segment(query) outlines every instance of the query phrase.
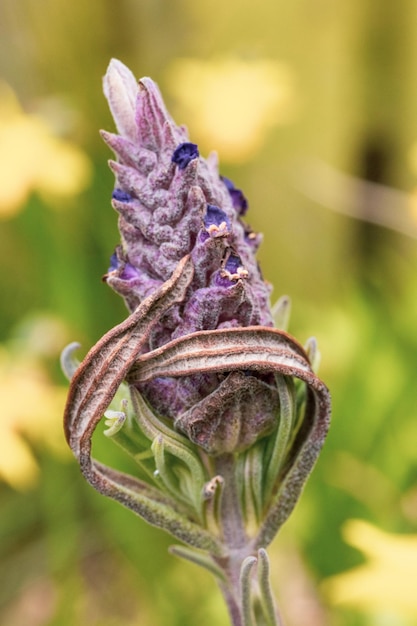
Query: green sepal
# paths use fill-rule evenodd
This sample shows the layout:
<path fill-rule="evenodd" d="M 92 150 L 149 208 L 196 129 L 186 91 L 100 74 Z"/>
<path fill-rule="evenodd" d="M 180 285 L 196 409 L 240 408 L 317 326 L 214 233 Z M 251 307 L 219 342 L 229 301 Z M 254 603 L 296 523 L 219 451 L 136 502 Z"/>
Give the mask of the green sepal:
<path fill-rule="evenodd" d="M 237 472 L 238 476 L 238 484 L 244 487 L 242 495 L 243 499 L 245 516 L 248 526 L 253 525 L 256 527 L 261 518 L 263 506 L 263 470 L 265 442 L 261 440 L 242 454 L 240 460 L 238 456 Z"/>
<path fill-rule="evenodd" d="M 286 331 L 289 325 L 291 309 L 291 301 L 288 295 L 282 295 L 278 300 L 273 306 L 271 311 L 275 326 L 278 329 Z"/>
<path fill-rule="evenodd" d="M 279 626 L 273 595 L 270 583 L 270 569 L 269 558 L 265 549 L 261 548 L 258 551 L 257 573 L 260 597 L 260 602 L 267 626 Z"/>
<path fill-rule="evenodd" d="M 220 506 L 224 485 L 224 481 L 223 477 L 219 475 L 215 475 L 212 479 L 205 483 L 202 493 L 203 505 L 203 510 L 205 525 L 207 529 L 211 529 L 216 535 L 219 531 L 220 511 Z"/>
<path fill-rule="evenodd" d="M 240 571 L 240 588 L 242 612 L 242 622 L 243 626 L 255 626 L 253 611 L 253 607 L 252 584 L 251 577 L 253 566 L 257 563 L 257 558 L 253 556 L 248 556 L 243 560 Z"/>
<path fill-rule="evenodd" d="M 318 371 L 321 359 L 321 354 L 318 348 L 317 341 L 315 337 L 310 337 L 307 341 L 305 345 L 305 349 L 308 357 L 311 364 L 312 369 L 316 374 Z"/>
<path fill-rule="evenodd" d="M 126 400 L 122 400 L 120 412 L 109 409 L 104 413 L 106 429 L 102 433 L 109 438 L 131 456 L 139 466 L 144 474 L 151 483 L 155 483 L 154 470 L 154 461 L 150 443 L 144 436 L 140 430 L 135 420 L 129 419 L 129 414 Z M 145 461 L 152 461 L 152 465 L 149 469 Z"/>
<path fill-rule="evenodd" d="M 275 379 L 280 401 L 279 419 L 277 429 L 273 439 L 273 444 L 272 449 L 269 449 L 265 458 L 266 470 L 263 487 L 264 501 L 267 506 L 275 487 L 280 471 L 283 466 L 286 454 L 291 437 L 294 420 L 295 407 L 293 387 L 293 380 L 289 377 L 276 374 Z"/>
<path fill-rule="evenodd" d="M 213 535 L 189 519 L 181 504 L 148 484 L 133 477 L 113 469 L 93 460 L 89 472 L 85 475 L 88 481 L 97 491 L 118 501 L 141 517 L 150 524 L 163 529 L 179 540 L 192 547 L 210 552 L 211 554 L 221 556 L 224 551 L 221 545 Z"/>
<path fill-rule="evenodd" d="M 194 445 L 186 438 L 174 430 L 172 426 L 154 413 L 135 387 L 131 387 L 131 395 L 138 426 L 151 441 L 157 470 L 167 490 L 181 501 L 190 504 L 200 520 L 203 516 L 203 491 L 208 478 Z"/>
<path fill-rule="evenodd" d="M 182 478 L 180 468 L 176 468 L 177 472 L 167 458 L 163 437 L 159 434 L 154 440 L 151 447 L 155 462 L 156 468 L 156 472 L 155 473 L 159 480 L 161 480 L 165 489 L 176 499 L 182 502 L 187 506 L 193 506 L 194 504 L 190 499 L 189 494 L 184 492 L 184 486 L 181 479 Z"/>

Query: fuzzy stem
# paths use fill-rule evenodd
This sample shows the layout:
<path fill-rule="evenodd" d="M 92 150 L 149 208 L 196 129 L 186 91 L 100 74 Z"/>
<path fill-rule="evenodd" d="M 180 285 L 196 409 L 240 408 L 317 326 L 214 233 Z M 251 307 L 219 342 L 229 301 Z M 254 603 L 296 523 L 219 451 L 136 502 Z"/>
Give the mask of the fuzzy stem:
<path fill-rule="evenodd" d="M 220 584 L 220 589 L 222 592 L 228 610 L 230 621 L 231 626 L 244 626 L 241 608 L 239 598 L 236 597 L 235 590 L 231 590 L 229 585 Z"/>
<path fill-rule="evenodd" d="M 223 483 L 218 512 L 218 519 L 222 536 L 222 542 L 227 552 L 227 556 L 213 559 L 225 574 L 225 580 L 218 582 L 228 609 L 231 626 L 274 626 L 283 625 L 275 609 L 269 582 L 269 562 L 265 550 L 260 550 L 258 554 L 254 554 L 254 543 L 247 534 L 244 519 L 240 494 L 241 490 L 239 471 L 239 466 L 233 454 L 223 454 L 215 459 L 215 470 L 223 479 Z M 255 563 L 257 572 L 257 579 L 252 576 L 252 570 Z M 254 612 L 255 604 L 259 605 L 259 610 Z"/>
<path fill-rule="evenodd" d="M 224 454 L 216 458 L 215 463 L 216 472 L 223 478 L 223 486 L 218 511 L 223 543 L 229 552 L 229 557 L 221 561 L 221 565 L 226 575 L 227 583 L 220 583 L 220 588 L 228 608 L 231 626 L 246 626 L 242 610 L 242 602 L 240 582 L 240 570 L 242 561 L 250 551 L 248 538 L 246 534 L 237 478 L 237 463 L 233 454 Z"/>
<path fill-rule="evenodd" d="M 219 506 L 219 515 L 224 544 L 231 550 L 242 549 L 248 542 L 244 522 L 236 474 L 236 462 L 233 454 L 224 454 L 216 458 L 216 472 L 223 477 L 224 483 Z"/>

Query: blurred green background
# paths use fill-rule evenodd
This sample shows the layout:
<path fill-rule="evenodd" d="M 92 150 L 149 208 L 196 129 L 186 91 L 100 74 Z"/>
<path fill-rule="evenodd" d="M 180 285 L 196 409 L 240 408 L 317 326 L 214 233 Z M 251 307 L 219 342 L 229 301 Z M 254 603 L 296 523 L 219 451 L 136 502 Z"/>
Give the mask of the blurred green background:
<path fill-rule="evenodd" d="M 63 440 L 61 418 L 67 385 L 58 367 L 58 353 L 67 342 L 78 339 L 86 349 L 127 315 L 122 302 L 101 280 L 118 237 L 116 216 L 109 203 L 114 180 L 106 164 L 111 155 L 98 136 L 99 127 L 114 130 L 100 82 L 111 57 L 120 58 L 137 76 L 150 75 L 158 82 L 176 122 L 186 124 L 203 154 L 218 150 L 222 173 L 232 178 L 250 200 L 250 225 L 265 234 L 259 257 L 266 277 L 274 286 L 273 300 L 287 292 L 293 304 L 290 332 L 303 342 L 315 334 L 322 352 L 320 374 L 332 391 L 334 411 L 332 427 L 325 449 L 294 515 L 271 547 L 273 582 L 288 626 L 411 626 L 417 623 L 417 389 L 415 381 L 417 366 L 417 4 L 411 0 L 385 1 L 277 0 L 135 0 L 0 0 L 0 374 L 0 622 L 6 626 L 162 626 L 227 625 L 227 616 L 213 580 L 194 566 L 166 555 L 171 539 L 96 493 L 84 482 Z"/>

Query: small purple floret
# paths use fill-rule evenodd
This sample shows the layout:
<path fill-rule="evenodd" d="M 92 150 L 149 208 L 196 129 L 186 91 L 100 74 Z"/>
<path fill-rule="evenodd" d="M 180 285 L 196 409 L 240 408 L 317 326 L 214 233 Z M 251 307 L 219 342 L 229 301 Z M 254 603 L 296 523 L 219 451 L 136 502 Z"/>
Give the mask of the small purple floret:
<path fill-rule="evenodd" d="M 137 270 L 134 266 L 127 262 L 124 266 L 120 275 L 121 280 L 129 280 L 137 278 L 139 274 Z"/>
<path fill-rule="evenodd" d="M 208 204 L 207 207 L 206 214 L 204 218 L 204 225 L 206 229 L 209 233 L 212 231 L 217 232 L 222 230 L 224 235 L 231 231 L 231 225 L 230 220 L 224 211 L 218 207 L 214 205 Z"/>
<path fill-rule="evenodd" d="M 226 254 L 222 269 L 217 273 L 214 283 L 220 287 L 229 287 L 240 280 L 247 280 L 249 276 L 249 273 L 242 261 L 241 257 L 237 253 L 230 249 L 229 249 Z"/>
<path fill-rule="evenodd" d="M 226 177 L 222 176 L 221 178 L 228 190 L 231 198 L 233 206 L 239 215 L 242 216 L 247 212 L 248 206 L 248 202 L 246 198 L 241 190 L 235 187 L 234 183 Z"/>
<path fill-rule="evenodd" d="M 137 278 L 139 274 L 138 270 L 130 263 L 126 261 L 121 261 L 116 250 L 110 258 L 110 264 L 108 272 L 118 272 L 118 278 L 126 281 Z"/>
<path fill-rule="evenodd" d="M 235 274 L 238 272 L 239 268 L 243 268 L 242 260 L 237 254 L 231 253 L 226 261 L 224 269 L 231 274 Z"/>
<path fill-rule="evenodd" d="M 132 200 L 132 199 L 131 195 L 127 192 L 119 188 L 115 188 L 112 194 L 112 198 L 120 202 L 128 202 Z"/>
<path fill-rule="evenodd" d="M 199 157 L 198 145 L 190 142 L 184 142 L 177 146 L 172 156 L 172 162 L 176 164 L 180 170 L 184 170 L 191 161 Z"/>

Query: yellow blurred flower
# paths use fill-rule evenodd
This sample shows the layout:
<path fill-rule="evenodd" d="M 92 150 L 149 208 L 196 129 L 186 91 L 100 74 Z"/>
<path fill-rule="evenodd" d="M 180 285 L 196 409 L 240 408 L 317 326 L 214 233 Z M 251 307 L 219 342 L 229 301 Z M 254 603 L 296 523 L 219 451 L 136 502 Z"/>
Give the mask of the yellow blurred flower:
<path fill-rule="evenodd" d="M 417 618 L 417 596 L 416 592 L 417 570 L 417 535 L 398 535 L 384 532 L 367 522 L 359 520 L 350 520 L 344 525 L 343 534 L 347 542 L 364 553 L 366 561 L 363 565 L 328 579 L 323 584 L 323 590 L 333 604 L 344 605 L 373 614 L 387 613 L 413 619 Z"/>
<path fill-rule="evenodd" d="M 50 196 L 54 199 L 79 193 L 88 186 L 91 176 L 91 164 L 88 158 L 79 148 L 68 141 L 56 137 L 40 117 L 24 113 L 14 93 L 8 85 L 0 83 L 0 217 L 7 217 L 16 213 L 26 202 L 31 192 L 36 191 L 46 196 Z"/>
<path fill-rule="evenodd" d="M 251 60 L 243 60 L 231 57 L 224 57 L 208 61 L 193 59 L 178 59 L 170 65 L 167 75 L 167 87 L 180 105 L 179 115 L 189 121 L 190 135 L 198 141 L 201 147 L 210 150 L 215 147 L 221 155 L 221 159 L 237 162 L 244 161 L 251 157 L 259 150 L 270 128 L 289 119 L 294 106 L 293 77 L 291 70 L 286 64 L 267 59 Z"/>
<path fill-rule="evenodd" d="M 13 356 L 4 346 L 0 346 L 0 393 L 2 414 L 0 421 L 0 479 L 17 489 L 24 490 L 36 483 L 39 471 L 33 449 L 33 443 L 39 448 L 46 447 L 54 453 L 63 456 L 68 456 L 62 425 L 62 416 L 67 392 L 66 388 L 53 385 L 42 366 L 37 360 Z"/>

